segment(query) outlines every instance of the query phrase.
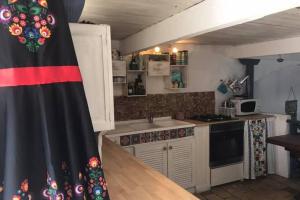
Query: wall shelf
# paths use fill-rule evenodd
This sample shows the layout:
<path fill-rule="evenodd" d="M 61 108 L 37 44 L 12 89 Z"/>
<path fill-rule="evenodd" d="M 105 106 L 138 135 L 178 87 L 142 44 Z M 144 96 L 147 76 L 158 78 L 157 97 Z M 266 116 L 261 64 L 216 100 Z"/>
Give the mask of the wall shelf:
<path fill-rule="evenodd" d="M 188 67 L 188 65 L 169 65 L 172 67 Z"/>
<path fill-rule="evenodd" d="M 146 95 L 127 95 L 127 97 L 144 97 L 148 95 Z"/>
<path fill-rule="evenodd" d="M 128 83 L 124 82 L 113 82 L 113 84 L 119 85 L 126 84 Z"/>
<path fill-rule="evenodd" d="M 180 90 L 184 90 L 188 88 L 184 87 L 186 88 L 171 88 L 168 87 L 164 89 L 177 91 Z"/>
<path fill-rule="evenodd" d="M 127 73 L 143 73 L 147 71 L 144 70 L 127 70 Z"/>
<path fill-rule="evenodd" d="M 164 78 L 165 84 L 165 89 L 176 91 L 183 90 L 187 88 L 188 82 L 188 57 L 188 51 L 184 50 L 185 51 L 179 51 L 177 55 L 176 54 L 176 59 L 179 55 L 180 59 L 179 58 L 180 62 L 174 62 L 174 54 L 170 54 L 170 59 L 172 64 L 170 66 L 170 76 Z M 183 57 L 183 53 L 185 54 Z"/>

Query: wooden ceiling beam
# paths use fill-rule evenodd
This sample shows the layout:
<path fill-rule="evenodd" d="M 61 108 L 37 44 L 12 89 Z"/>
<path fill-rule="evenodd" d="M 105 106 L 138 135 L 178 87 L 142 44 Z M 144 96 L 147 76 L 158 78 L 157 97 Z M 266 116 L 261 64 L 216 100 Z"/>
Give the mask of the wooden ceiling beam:
<path fill-rule="evenodd" d="M 124 54 L 128 54 L 156 46 L 164 43 L 173 42 L 179 40 L 186 39 L 207 33 L 240 24 L 259 19 L 265 16 L 280 12 L 300 6 L 300 0 L 253 0 L 207 0 L 199 4 L 194 6 L 180 13 L 162 21 L 126 38 L 121 41 L 121 52 Z"/>
<path fill-rule="evenodd" d="M 289 38 L 283 39 L 264 42 L 234 46 L 227 48 L 227 50 L 226 55 L 233 58 L 246 58 L 257 57 L 273 55 L 286 54 L 296 53 L 300 53 L 300 37 L 292 37 L 294 38 Z"/>

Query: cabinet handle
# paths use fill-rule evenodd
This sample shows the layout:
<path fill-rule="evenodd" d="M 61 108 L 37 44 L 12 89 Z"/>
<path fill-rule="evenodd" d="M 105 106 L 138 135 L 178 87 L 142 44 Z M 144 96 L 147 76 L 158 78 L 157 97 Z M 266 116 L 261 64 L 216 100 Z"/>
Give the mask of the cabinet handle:
<path fill-rule="evenodd" d="M 174 148 L 171 146 L 169 146 L 169 150 L 172 150 Z"/>
<path fill-rule="evenodd" d="M 163 151 L 166 151 L 167 149 L 167 147 L 163 147 Z"/>

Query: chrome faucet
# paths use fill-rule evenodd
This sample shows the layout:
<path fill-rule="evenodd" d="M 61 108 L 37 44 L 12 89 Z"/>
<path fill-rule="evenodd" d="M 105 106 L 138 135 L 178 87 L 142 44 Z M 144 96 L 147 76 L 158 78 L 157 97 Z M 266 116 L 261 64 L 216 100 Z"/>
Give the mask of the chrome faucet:
<path fill-rule="evenodd" d="M 154 117 L 152 112 L 149 112 L 147 116 L 148 121 L 149 123 L 153 123 L 153 119 Z"/>

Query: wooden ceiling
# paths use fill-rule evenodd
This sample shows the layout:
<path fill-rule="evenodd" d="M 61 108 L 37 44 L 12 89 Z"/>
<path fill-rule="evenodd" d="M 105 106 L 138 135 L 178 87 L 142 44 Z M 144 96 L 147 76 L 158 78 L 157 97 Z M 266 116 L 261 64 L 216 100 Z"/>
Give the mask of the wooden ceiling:
<path fill-rule="evenodd" d="M 107 24 L 111 25 L 112 31 L 112 39 L 123 39 L 132 34 L 136 33 L 141 30 L 149 26 L 159 22 L 190 7 L 205 0 L 86 0 L 85 6 L 80 20 L 81 22 L 83 20 L 90 21 L 97 24 Z"/>
<path fill-rule="evenodd" d="M 287 11 L 267 16 L 263 18 L 250 22 L 219 30 L 205 34 L 189 39 L 181 41 L 178 41 L 178 43 L 194 43 L 198 44 L 221 45 L 237 45 L 254 43 L 267 41 L 286 38 L 300 36 L 300 9 L 295 8 Z"/>

